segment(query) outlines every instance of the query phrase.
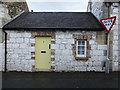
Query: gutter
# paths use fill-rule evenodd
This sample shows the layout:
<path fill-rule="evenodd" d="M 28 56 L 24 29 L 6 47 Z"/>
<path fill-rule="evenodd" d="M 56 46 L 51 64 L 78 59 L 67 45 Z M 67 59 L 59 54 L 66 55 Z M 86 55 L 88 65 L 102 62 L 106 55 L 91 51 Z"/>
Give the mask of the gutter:
<path fill-rule="evenodd" d="M 15 27 L 11 28 L 7 27 L 9 28 L 3 27 L 3 30 L 26 30 L 30 29 L 28 30 L 39 29 L 37 30 L 44 29 L 58 29 L 67 30 L 65 29 L 70 30 L 81 30 L 82 32 L 82 30 L 86 31 L 90 30 L 91 31 L 99 31 L 97 30 L 102 31 L 105 29 L 103 28 L 87 28 L 73 27 L 19 27 L 13 28 Z"/>
<path fill-rule="evenodd" d="M 4 54 L 5 58 L 4 57 L 5 61 L 4 64 L 5 62 L 4 72 L 8 71 L 7 70 L 7 34 L 3 29 L 3 31 L 5 34 L 5 54 L 4 52 L 5 56 Z"/>
<path fill-rule="evenodd" d="M 7 70 L 7 32 L 4 31 L 7 30 L 3 28 L 3 27 L 11 22 L 24 13 L 26 11 L 22 11 L 21 13 L 17 15 L 13 18 L 7 22 L 3 24 L 2 31 L 4 32 L 5 36 L 5 56 L 4 54 L 5 58 L 4 57 L 5 60 L 5 65 L 4 72 L 8 71 Z"/>

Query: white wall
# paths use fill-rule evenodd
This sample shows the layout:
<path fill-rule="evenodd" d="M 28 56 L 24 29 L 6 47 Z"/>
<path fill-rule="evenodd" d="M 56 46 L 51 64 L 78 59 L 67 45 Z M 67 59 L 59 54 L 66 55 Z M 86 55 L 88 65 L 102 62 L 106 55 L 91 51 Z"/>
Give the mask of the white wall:
<path fill-rule="evenodd" d="M 3 36 L 2 27 L 4 23 L 11 19 L 8 13 L 8 10 L 6 5 L 2 4 L 0 4 L 0 42 L 1 44 L 3 40 Z"/>
<path fill-rule="evenodd" d="M 106 59 L 106 56 L 104 56 L 104 50 L 108 49 L 107 48 L 106 45 L 100 45 L 97 43 L 96 36 L 96 32 L 88 31 L 79 31 L 63 32 L 59 31 L 57 32 L 56 33 L 56 39 L 55 39 L 56 41 L 55 46 L 52 48 L 55 49 L 55 61 L 52 62 L 55 67 L 55 71 L 97 71 L 102 72 L 100 71 L 104 72 L 104 68 L 102 71 L 103 63 Z M 72 45 L 75 43 L 75 39 L 73 38 L 73 34 L 80 35 L 85 35 L 90 36 L 90 35 L 92 36 L 92 40 L 89 41 L 90 46 L 91 44 L 91 48 L 90 52 L 91 58 L 90 58 L 87 60 L 76 60 L 74 56 L 73 55 Z"/>
<path fill-rule="evenodd" d="M 114 25 L 110 34 L 111 38 L 111 42 L 112 40 L 113 42 L 110 46 L 110 50 L 111 56 L 110 56 L 112 67 L 112 71 L 118 71 L 118 69 L 120 61 L 120 46 L 119 48 L 120 44 L 119 46 L 120 42 L 120 29 L 119 31 L 120 24 L 119 20 L 120 18 L 120 14 L 119 16 L 120 12 L 120 5 L 119 7 L 115 7 L 111 6 L 110 9 L 110 16 L 113 17 L 111 16 L 116 16 L 117 18 L 115 25 Z M 106 5 L 102 3 L 104 2 L 93 2 L 92 5 L 92 11 L 91 11 L 99 20 L 103 18 L 108 18 L 108 10 L 106 6 L 104 6 Z"/>
<path fill-rule="evenodd" d="M 2 29 L 3 23 L 11 19 L 9 15 L 8 14 L 8 10 L 6 6 L 7 5 L 1 4 L 0 5 L 0 71 L 3 71 L 4 65 L 4 49 L 3 40 L 4 42 L 3 37 L 3 33 Z M 3 68 L 2 69 L 2 67 L 3 67 Z"/>
<path fill-rule="evenodd" d="M 4 44 L 0 43 L 0 71 L 4 71 Z"/>
<path fill-rule="evenodd" d="M 102 19 L 104 15 L 103 16 L 104 9 L 104 5 L 102 1 L 103 1 L 105 0 L 101 0 L 101 2 L 97 1 L 99 2 L 94 2 L 93 0 L 91 5 L 92 9 L 91 12 L 96 16 L 98 20 Z M 90 12 L 90 5 L 89 3 L 88 12 Z"/>
<path fill-rule="evenodd" d="M 3 53 L 2 48 L 2 44 L 0 44 L 0 71 L 2 71 L 2 65 Z"/>
<path fill-rule="evenodd" d="M 113 30 L 113 60 L 112 64 L 113 68 L 113 71 L 118 71 L 119 63 L 120 54 L 119 56 L 120 51 L 119 44 L 120 38 L 119 37 L 120 33 L 119 28 L 120 24 L 119 23 L 119 15 L 120 11 L 119 13 L 120 6 L 118 7 L 112 7 L 111 6 L 112 10 L 111 16 L 116 16 L 117 18 L 114 26 L 113 27 L 112 32 Z"/>
<path fill-rule="evenodd" d="M 56 32 L 55 44 L 52 44 L 51 49 L 55 49 L 55 55 L 50 57 L 55 57 L 55 61 L 52 61 L 52 62 L 51 66 L 55 66 L 54 72 L 55 71 L 98 71 L 102 72 L 105 70 L 102 70 L 103 65 L 103 61 L 107 60 L 106 59 L 106 57 L 104 54 L 104 50 L 108 49 L 107 48 L 106 45 L 100 45 L 97 43 L 96 36 L 96 32 L 88 31 L 87 32 L 83 31 L 77 31 L 75 32 L 74 30 L 70 32 L 64 32 L 60 31 Z M 7 51 L 8 49 L 7 62 L 7 67 L 8 71 L 33 71 L 33 67 L 35 64 L 35 60 L 32 60 L 31 57 L 32 57 L 31 52 L 35 52 L 35 47 L 31 47 L 31 43 L 35 43 L 35 38 L 32 38 L 31 33 L 32 32 L 8 31 L 7 33 L 9 34 L 9 38 L 7 42 L 8 42 L 8 46 Z M 84 35 L 92 35 L 92 37 L 93 39 L 89 42 L 91 46 L 91 52 L 90 50 L 91 57 L 87 61 L 83 60 L 75 60 L 74 56 L 73 55 L 72 45 L 75 43 L 75 39 L 73 38 L 73 34 Z"/>
<path fill-rule="evenodd" d="M 8 31 L 9 39 L 7 42 L 7 53 L 8 51 L 7 56 L 7 67 L 8 71 L 32 71 L 32 66 L 34 65 L 34 61 L 36 60 L 32 60 L 31 57 L 31 52 L 35 52 L 35 48 L 33 47 L 31 47 L 31 43 L 34 41 L 35 43 L 35 41 L 31 39 L 31 33 L 27 32 L 18 32 L 10 31 L 9 33 Z"/>

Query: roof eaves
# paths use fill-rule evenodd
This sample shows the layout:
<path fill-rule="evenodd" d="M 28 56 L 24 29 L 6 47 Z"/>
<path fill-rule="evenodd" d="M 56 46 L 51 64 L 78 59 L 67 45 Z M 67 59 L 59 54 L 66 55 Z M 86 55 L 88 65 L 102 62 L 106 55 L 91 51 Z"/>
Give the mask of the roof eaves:
<path fill-rule="evenodd" d="M 104 30 L 104 28 L 87 28 L 73 27 L 24 27 L 20 28 L 22 27 L 19 27 L 15 28 L 3 28 L 4 32 L 6 30 L 15 30 L 28 29 L 26 30 L 30 29 L 28 30 L 35 29 L 63 29 L 76 30 L 94 30 L 92 31 L 100 30 Z"/>

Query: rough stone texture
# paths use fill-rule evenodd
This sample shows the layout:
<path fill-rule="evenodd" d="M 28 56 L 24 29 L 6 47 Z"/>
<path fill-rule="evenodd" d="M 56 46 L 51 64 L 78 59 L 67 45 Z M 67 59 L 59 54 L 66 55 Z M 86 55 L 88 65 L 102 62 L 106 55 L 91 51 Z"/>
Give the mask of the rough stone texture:
<path fill-rule="evenodd" d="M 0 43 L 0 51 L 1 49 L 0 54 L 0 71 L 4 71 L 4 44 Z"/>
<path fill-rule="evenodd" d="M 103 65 L 104 60 L 105 62 L 106 56 L 104 56 L 104 50 L 106 50 L 106 45 L 99 45 L 96 39 L 96 32 L 92 31 L 87 32 L 85 31 L 76 31 L 72 30 L 74 31 L 70 31 L 62 32 L 63 31 L 50 32 L 46 31 L 46 32 L 30 32 L 22 31 L 24 32 L 16 31 L 7 31 L 8 35 L 9 33 L 8 45 L 7 52 L 8 50 L 7 61 L 7 67 L 8 71 L 28 71 L 32 72 L 33 71 L 38 71 L 34 68 L 35 66 L 35 36 L 44 36 L 48 35 L 49 37 L 51 34 L 52 38 L 52 42 L 51 49 L 52 49 L 51 54 L 51 70 L 60 72 L 63 71 L 97 71 L 104 72 Z M 89 42 L 90 46 L 91 46 L 90 55 L 89 59 L 87 60 L 76 60 L 73 53 L 73 46 L 75 43 L 74 35 L 82 35 L 91 36 L 87 38 L 91 38 Z"/>
<path fill-rule="evenodd" d="M 119 34 L 118 37 L 118 56 L 119 54 L 118 61 L 119 59 L 118 64 L 119 62 L 118 66 L 119 72 L 120 70 L 120 31 L 117 33 Z M 119 23 L 118 21 L 118 29 L 120 29 L 120 6 L 118 12 L 119 16 L 118 14 L 119 17 L 118 18 Z"/>
<path fill-rule="evenodd" d="M 16 16 L 23 11 L 29 11 L 28 8 L 27 4 L 25 3 L 27 2 L 4 2 L 4 3 L 0 1 L 0 43 L 4 40 L 3 36 L 2 32 L 3 34 L 1 27 L 2 29 L 3 24 L 10 20 L 11 19 Z"/>
<path fill-rule="evenodd" d="M 2 4 L 0 4 L 0 44 L 3 40 L 3 34 L 2 29 L 2 25 L 9 20 L 10 20 L 10 16 L 8 14 L 8 8 L 7 10 L 6 5 Z"/>
<path fill-rule="evenodd" d="M 110 9 L 110 16 L 113 17 L 111 16 L 116 16 L 117 18 L 115 25 L 114 25 L 110 34 L 110 69 L 111 67 L 112 71 L 116 71 L 120 70 L 119 66 L 120 62 L 119 59 L 120 61 L 120 50 L 119 45 L 120 41 L 119 37 L 120 39 L 120 34 L 119 29 L 118 27 L 120 26 L 119 21 L 120 16 L 119 18 L 120 10 L 119 12 L 120 8 L 120 5 L 119 7 L 115 7 L 111 6 Z M 103 18 L 108 18 L 108 8 L 105 6 L 104 1 L 104 0 L 101 2 L 92 2 L 92 4 L 89 3 L 88 7 L 88 11 L 91 11 L 99 20 Z"/>
<path fill-rule="evenodd" d="M 33 71 L 37 71 L 38 70 L 34 68 L 35 66 L 35 37 L 38 36 L 50 36 L 51 34 L 52 39 L 52 41 L 51 41 L 53 44 L 54 38 L 55 36 L 53 32 L 45 31 L 47 32 L 30 32 L 20 31 L 22 32 L 16 31 L 7 31 L 9 37 L 7 41 L 8 45 L 7 43 L 7 53 L 8 51 L 7 58 L 7 70 L 10 71 L 29 71 L 29 72 Z M 51 55 L 54 55 L 55 54 L 54 49 L 51 50 Z M 52 58 L 51 56 L 51 61 L 54 60 L 53 56 Z"/>
<path fill-rule="evenodd" d="M 8 2 L 10 1 L 4 2 L 4 3 L 0 1 L 0 47 L 1 45 L 0 50 L 0 55 L 1 53 L 4 57 L 4 53 L 2 53 L 2 47 L 3 49 L 2 45 L 4 41 L 4 34 L 2 30 L 2 26 L 8 21 L 23 11 L 29 11 L 28 8 L 27 4 L 25 3 L 27 2 Z M 2 62 L 2 60 L 5 60 L 0 58 L 0 62 Z M 0 67 L 0 72 L 2 70 Z M 18 45 L 14 46 L 17 47 L 17 46 Z M 1 63 L 0 66 L 2 65 Z"/>
<path fill-rule="evenodd" d="M 34 66 L 35 60 L 31 59 L 31 52 L 35 52 L 35 48 L 33 47 L 31 47 L 31 41 L 30 43 L 31 37 L 31 33 L 29 32 L 17 32 L 12 31 L 8 32 L 9 36 L 9 40 L 7 40 L 8 44 L 7 45 L 7 53 L 8 51 L 7 56 L 7 70 L 10 71 L 32 71 L 32 67 Z M 27 40 L 29 41 L 26 41 Z"/>
<path fill-rule="evenodd" d="M 2 71 L 2 66 L 3 54 L 2 56 L 3 53 L 1 50 L 0 54 L 0 71 Z M 0 51 L 1 49 L 2 51 L 2 46 L 4 45 L 0 44 Z"/>
<path fill-rule="evenodd" d="M 120 33 L 119 28 L 120 25 L 118 21 L 119 19 L 118 15 L 120 14 L 119 9 L 120 9 L 120 5 L 119 7 L 112 7 L 111 6 L 112 10 L 111 16 L 116 16 L 117 17 L 116 22 L 113 28 L 113 56 L 112 67 L 113 71 L 118 71 L 119 70 L 120 72 L 119 64 L 119 59 L 120 61 L 119 57 L 120 59 L 120 53 L 119 55 L 120 51 L 119 44 L 120 38 L 119 37 Z"/>
<path fill-rule="evenodd" d="M 97 42 L 96 38 L 93 38 L 93 39 L 89 41 L 91 46 L 91 48 L 90 52 L 91 58 L 90 58 L 87 60 L 76 60 L 73 54 L 74 54 L 73 50 L 72 49 L 73 45 L 75 42 L 74 36 L 73 38 L 72 36 L 76 35 L 80 36 L 78 35 L 84 35 L 89 36 L 96 37 L 96 32 L 87 32 L 83 31 L 83 32 L 78 31 L 64 32 L 58 31 L 60 32 L 56 32 L 56 41 L 55 46 L 58 46 L 56 47 L 55 48 L 55 61 L 52 62 L 55 67 L 55 70 L 53 71 L 105 71 L 102 69 L 103 65 L 104 60 L 105 62 L 106 56 L 103 55 L 104 50 L 106 50 L 106 45 L 99 45 Z M 68 36 L 66 39 L 65 36 L 66 36 L 68 35 Z"/>
<path fill-rule="evenodd" d="M 12 2 L 8 0 L 7 2 L 0 2 L 0 4 L 2 4 L 6 5 L 6 7 L 8 10 L 8 16 L 9 14 L 11 18 L 12 18 L 19 14 L 20 12 L 25 11 L 29 11 L 28 6 L 26 2 L 26 0 L 22 0 L 22 2 Z"/>

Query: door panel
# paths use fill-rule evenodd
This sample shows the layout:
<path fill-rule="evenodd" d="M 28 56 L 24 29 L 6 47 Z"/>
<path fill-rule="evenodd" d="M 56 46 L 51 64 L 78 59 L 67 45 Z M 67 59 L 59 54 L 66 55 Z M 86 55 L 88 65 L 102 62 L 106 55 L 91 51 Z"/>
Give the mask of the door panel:
<path fill-rule="evenodd" d="M 51 51 L 50 47 L 51 43 L 51 37 L 36 37 L 36 47 L 35 51 L 36 49 L 35 54 L 35 68 L 40 69 L 50 69 L 50 63 L 51 57 L 50 59 L 51 55 Z"/>

